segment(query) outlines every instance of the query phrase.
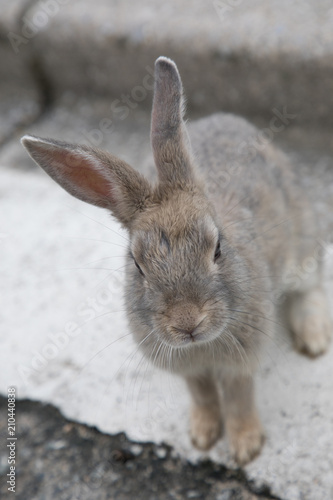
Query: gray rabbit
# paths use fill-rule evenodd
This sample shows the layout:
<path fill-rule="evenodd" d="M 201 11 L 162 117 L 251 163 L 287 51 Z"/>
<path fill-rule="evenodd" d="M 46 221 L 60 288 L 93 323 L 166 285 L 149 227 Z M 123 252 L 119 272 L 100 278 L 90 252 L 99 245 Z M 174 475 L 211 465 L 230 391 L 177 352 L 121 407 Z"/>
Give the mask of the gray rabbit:
<path fill-rule="evenodd" d="M 225 430 L 234 457 L 239 465 L 246 464 L 259 453 L 264 441 L 264 433 L 255 407 L 253 380 L 262 344 L 272 331 L 281 298 L 287 299 L 288 318 L 297 349 L 313 357 L 325 352 L 330 342 L 332 328 L 327 299 L 322 287 L 320 262 L 301 280 L 295 280 L 294 268 L 314 255 L 318 226 L 310 203 L 289 161 L 269 144 L 260 152 L 247 147 L 256 136 L 258 130 L 240 117 L 220 113 L 200 120 L 187 127 L 183 119 L 182 84 L 175 62 L 161 56 L 155 63 L 155 84 L 151 128 L 151 142 L 159 181 L 155 186 L 125 162 L 110 154 L 93 148 L 25 135 L 21 141 L 33 159 L 55 180 L 70 193 L 83 201 L 108 209 L 128 232 L 130 240 L 127 254 L 126 303 L 130 328 L 143 353 L 157 366 L 183 376 L 192 395 L 191 434 L 193 444 L 204 451 L 213 446 Z"/>

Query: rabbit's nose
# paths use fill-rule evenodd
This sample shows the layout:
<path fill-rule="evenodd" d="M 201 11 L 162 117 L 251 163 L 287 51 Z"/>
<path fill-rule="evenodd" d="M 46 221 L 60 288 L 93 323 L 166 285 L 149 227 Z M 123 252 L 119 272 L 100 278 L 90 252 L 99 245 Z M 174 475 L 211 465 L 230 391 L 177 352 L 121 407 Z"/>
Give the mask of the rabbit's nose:
<path fill-rule="evenodd" d="M 186 329 L 182 329 L 174 326 L 173 328 L 177 331 L 184 334 L 192 336 L 194 333 L 197 327 L 193 328 Z"/>
<path fill-rule="evenodd" d="M 189 337 L 194 338 L 199 327 L 202 323 L 205 320 L 203 319 L 207 316 L 198 316 L 193 322 L 193 320 L 189 322 L 188 321 L 183 324 L 180 321 L 177 325 L 173 325 L 172 327 L 175 331 L 180 333 L 184 335 L 191 336 Z"/>
<path fill-rule="evenodd" d="M 177 334 L 178 333 L 193 338 L 195 337 L 197 330 L 199 326 L 203 321 L 206 316 L 200 309 L 196 304 L 185 302 L 179 302 L 172 307 L 168 315 L 170 322 L 171 329 Z"/>

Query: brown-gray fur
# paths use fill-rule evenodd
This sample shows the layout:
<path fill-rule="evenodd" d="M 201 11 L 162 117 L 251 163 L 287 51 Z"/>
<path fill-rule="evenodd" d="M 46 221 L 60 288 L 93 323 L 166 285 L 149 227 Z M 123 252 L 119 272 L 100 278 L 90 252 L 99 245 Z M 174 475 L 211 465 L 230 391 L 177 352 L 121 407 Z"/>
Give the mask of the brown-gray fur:
<path fill-rule="evenodd" d="M 327 302 L 320 281 L 320 263 L 300 282 L 295 279 L 294 268 L 316 252 L 317 223 L 313 209 L 304 190 L 287 158 L 269 145 L 261 152 L 246 147 L 257 133 L 254 127 L 241 118 L 225 114 L 216 114 L 186 126 L 183 120 L 183 100 L 181 80 L 175 64 L 165 57 L 156 60 L 156 77 L 152 117 L 151 140 L 158 177 L 157 185 L 152 185 L 130 166 L 110 154 L 84 147 L 26 136 L 22 141 L 30 154 L 51 176 L 74 196 L 110 210 L 128 231 L 130 240 L 127 258 L 126 301 L 130 328 L 142 351 L 155 365 L 185 377 L 192 395 L 191 432 L 193 444 L 201 449 L 208 449 L 219 439 L 225 429 L 234 457 L 239 464 L 247 463 L 259 453 L 264 440 L 264 434 L 255 408 L 253 378 L 260 354 L 261 345 L 271 334 L 281 298 L 287 296 L 290 324 L 297 348 L 314 357 L 327 349 L 332 331 Z"/>

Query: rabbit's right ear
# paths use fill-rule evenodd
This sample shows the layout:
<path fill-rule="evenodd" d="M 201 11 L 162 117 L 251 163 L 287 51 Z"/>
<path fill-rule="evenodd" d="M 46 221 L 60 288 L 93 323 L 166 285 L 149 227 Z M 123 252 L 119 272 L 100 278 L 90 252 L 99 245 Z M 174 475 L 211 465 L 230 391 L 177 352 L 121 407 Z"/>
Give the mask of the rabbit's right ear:
<path fill-rule="evenodd" d="M 113 155 L 85 146 L 72 145 L 62 142 L 25 135 L 21 142 L 35 162 L 41 166 L 53 179 L 72 195 L 88 203 L 111 210 L 113 214 L 125 227 L 129 228 L 136 213 L 145 209 L 149 202 L 151 194 L 151 187 L 147 180 L 129 165 Z"/>
<path fill-rule="evenodd" d="M 190 146 L 183 118 L 184 107 L 182 82 L 176 65 L 173 61 L 165 57 L 159 57 L 155 63 L 155 81 L 151 128 L 151 140 L 155 163 L 157 168 L 160 182 L 173 185 L 178 184 L 183 186 L 193 183 L 194 179 L 191 162 Z"/>

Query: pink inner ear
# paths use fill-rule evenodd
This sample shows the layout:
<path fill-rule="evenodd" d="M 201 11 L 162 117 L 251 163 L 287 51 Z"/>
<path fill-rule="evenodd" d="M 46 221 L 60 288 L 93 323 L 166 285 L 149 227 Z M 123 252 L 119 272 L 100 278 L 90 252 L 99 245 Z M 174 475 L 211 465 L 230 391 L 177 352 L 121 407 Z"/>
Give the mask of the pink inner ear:
<path fill-rule="evenodd" d="M 44 168 L 54 179 L 73 195 L 87 202 L 100 206 L 108 207 L 111 203 L 115 202 L 113 188 L 108 167 L 100 159 L 82 151 L 79 152 L 55 147 L 45 152 L 44 147 L 42 152 Z"/>

